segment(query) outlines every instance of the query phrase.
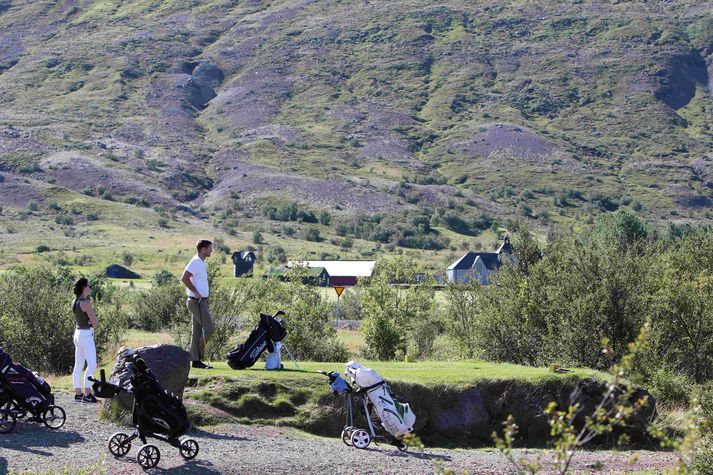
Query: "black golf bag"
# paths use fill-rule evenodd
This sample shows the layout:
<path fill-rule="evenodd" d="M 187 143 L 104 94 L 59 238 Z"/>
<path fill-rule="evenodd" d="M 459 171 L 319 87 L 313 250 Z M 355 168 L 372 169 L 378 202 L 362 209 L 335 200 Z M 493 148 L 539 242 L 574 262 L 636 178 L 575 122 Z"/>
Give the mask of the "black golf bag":
<path fill-rule="evenodd" d="M 253 329 L 245 343 L 239 345 L 229 352 L 227 356 L 228 364 L 231 368 L 237 370 L 252 367 L 266 348 L 271 352 L 274 351 L 274 343 L 282 341 L 286 336 L 286 327 L 282 319 L 276 316 L 282 312 L 278 312 L 275 316 L 261 314 L 259 322 Z"/>
<path fill-rule="evenodd" d="M 100 398 L 112 398 L 122 391 L 133 393 L 134 399 L 132 417 L 136 430 L 131 435 L 120 432 L 114 434 L 109 441 L 109 451 L 116 457 L 124 457 L 131 449 L 132 441 L 138 438 L 143 444 L 139 449 L 137 459 L 140 465 L 146 469 L 155 467 L 159 463 L 160 452 L 157 446 L 147 443 L 147 438 L 151 437 L 164 441 L 177 448 L 184 459 L 191 460 L 198 454 L 199 448 L 197 441 L 189 438 L 180 438 L 190 430 L 191 426 L 185 407 L 178 397 L 164 389 L 160 384 L 143 359 L 129 349 L 123 351 L 111 375 L 112 382 L 106 382 L 104 370 L 100 370 L 101 380 L 92 379 L 94 393 Z"/>
<path fill-rule="evenodd" d="M 120 357 L 123 368 L 116 368 L 112 375 L 116 384 L 106 382 L 102 371 L 102 381 L 94 381 L 93 388 L 96 395 L 103 398 L 111 398 L 122 390 L 133 393 L 134 397 L 134 403 L 132 415 L 134 425 L 143 433 L 152 434 L 162 434 L 172 438 L 177 438 L 187 433 L 190 429 L 191 425 L 184 406 L 177 396 L 165 390 L 160 384 L 155 376 L 147 366 L 142 358 L 134 355 Z"/>
<path fill-rule="evenodd" d="M 0 434 L 10 433 L 14 428 L 18 419 L 23 419 L 27 414 L 32 415 L 26 421 L 41 423 L 50 429 L 55 430 L 61 428 L 66 420 L 66 414 L 63 408 L 55 405 L 55 398 L 48 383 L 36 373 L 30 371 L 21 365 L 13 362 L 9 355 L 0 347 Z"/>
<path fill-rule="evenodd" d="M 4 406 L 11 398 L 19 407 L 35 415 L 43 413 L 50 406 L 54 404 L 54 397 L 48 383 L 36 373 L 30 371 L 18 363 L 13 363 L 11 357 L 0 348 L 0 407 Z"/>

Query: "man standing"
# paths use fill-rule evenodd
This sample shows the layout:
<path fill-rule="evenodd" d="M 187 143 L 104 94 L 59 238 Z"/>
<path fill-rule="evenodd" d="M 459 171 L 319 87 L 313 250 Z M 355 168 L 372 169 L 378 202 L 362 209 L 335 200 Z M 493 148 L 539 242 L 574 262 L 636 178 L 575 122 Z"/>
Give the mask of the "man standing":
<path fill-rule="evenodd" d="M 213 367 L 202 362 L 206 342 L 214 332 L 214 325 L 208 307 L 209 289 L 205 259 L 212 254 L 212 242 L 207 240 L 199 240 L 196 245 L 197 253 L 190 261 L 184 271 L 181 279 L 186 288 L 188 298 L 186 304 L 188 309 L 192 316 L 192 325 L 191 346 L 190 350 L 193 368 L 204 368 L 209 369 Z"/>

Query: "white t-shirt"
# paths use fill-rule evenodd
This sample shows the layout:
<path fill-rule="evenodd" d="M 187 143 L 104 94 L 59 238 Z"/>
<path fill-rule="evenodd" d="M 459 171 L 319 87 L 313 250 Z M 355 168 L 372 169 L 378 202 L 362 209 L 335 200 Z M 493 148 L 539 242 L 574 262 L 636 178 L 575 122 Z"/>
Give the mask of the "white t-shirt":
<path fill-rule="evenodd" d="M 185 270 L 192 274 L 191 280 L 195 288 L 200 293 L 200 297 L 186 287 L 186 292 L 189 297 L 196 297 L 194 298 L 202 297 L 204 298 L 209 296 L 209 289 L 205 262 L 197 255 L 195 255 L 186 266 Z"/>

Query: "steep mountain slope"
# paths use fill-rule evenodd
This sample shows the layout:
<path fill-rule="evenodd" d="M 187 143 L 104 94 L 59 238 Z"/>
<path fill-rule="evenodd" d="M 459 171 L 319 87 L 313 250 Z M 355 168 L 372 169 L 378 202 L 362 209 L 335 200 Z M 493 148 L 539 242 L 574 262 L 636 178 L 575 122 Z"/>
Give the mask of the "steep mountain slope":
<path fill-rule="evenodd" d="M 217 224 L 228 215 L 262 221 L 265 203 L 277 205 L 294 201 L 315 211 L 326 209 L 334 215 L 386 213 L 405 223 L 421 212 L 456 213 L 467 220 L 486 215 L 502 220 L 523 215 L 545 224 L 584 222 L 592 215 L 627 205 L 651 220 L 706 221 L 713 203 L 713 3 L 709 1 L 646 2 L 470 1 L 361 0 L 189 1 L 1 1 L 0 11 L 0 203 L 21 208 L 34 199 L 41 209 L 51 195 L 91 194 L 136 206 L 158 206 L 193 219 L 213 215 Z"/>

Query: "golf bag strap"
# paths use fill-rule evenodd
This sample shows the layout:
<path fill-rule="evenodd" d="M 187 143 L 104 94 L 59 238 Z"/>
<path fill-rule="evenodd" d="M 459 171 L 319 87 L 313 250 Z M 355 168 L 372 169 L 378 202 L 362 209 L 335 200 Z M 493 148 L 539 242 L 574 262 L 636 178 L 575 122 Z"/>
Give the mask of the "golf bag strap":
<path fill-rule="evenodd" d="M 366 387 L 362 388 L 356 392 L 368 392 L 385 384 L 385 381 L 382 380 L 382 381 L 373 385 Z"/>

